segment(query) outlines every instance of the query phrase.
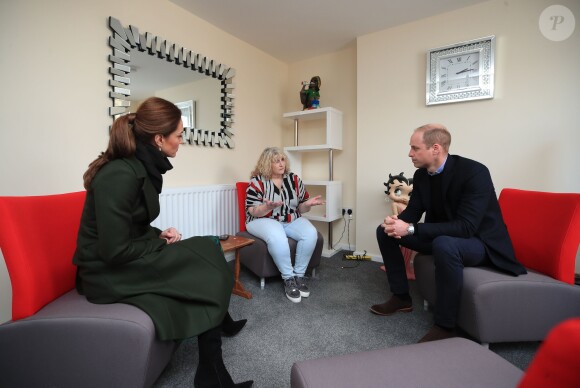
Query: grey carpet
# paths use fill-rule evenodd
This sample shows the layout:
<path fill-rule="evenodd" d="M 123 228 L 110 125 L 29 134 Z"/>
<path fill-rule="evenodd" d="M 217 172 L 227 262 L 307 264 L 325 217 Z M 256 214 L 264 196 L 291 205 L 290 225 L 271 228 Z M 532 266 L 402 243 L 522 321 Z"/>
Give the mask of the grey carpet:
<path fill-rule="evenodd" d="M 414 343 L 426 333 L 433 324 L 432 313 L 424 311 L 414 281 L 410 281 L 414 307 L 413 313 L 400 313 L 385 318 L 368 312 L 372 304 L 384 302 L 389 295 L 385 272 L 379 270 L 379 263 L 367 261 L 357 262 L 343 260 L 340 253 L 330 258 L 323 258 L 315 278 L 310 279 L 311 296 L 297 304 L 290 302 L 284 295 L 281 279 L 275 278 L 267 279 L 265 290 L 259 289 L 259 279 L 242 267 L 240 279 L 253 296 L 250 300 L 232 295 L 230 311 L 234 319 L 247 318 L 249 323 L 237 336 L 223 339 L 224 362 L 236 383 L 251 379 L 255 381 L 254 388 L 290 388 L 290 368 L 295 361 L 318 358 L 367 350 L 384 348 Z M 193 380 L 198 359 L 196 339 L 188 339 L 181 344 L 170 363 L 155 385 L 156 388 L 193 387 Z M 526 369 L 540 343 L 527 343 L 492 344 L 489 348 L 521 369 Z"/>

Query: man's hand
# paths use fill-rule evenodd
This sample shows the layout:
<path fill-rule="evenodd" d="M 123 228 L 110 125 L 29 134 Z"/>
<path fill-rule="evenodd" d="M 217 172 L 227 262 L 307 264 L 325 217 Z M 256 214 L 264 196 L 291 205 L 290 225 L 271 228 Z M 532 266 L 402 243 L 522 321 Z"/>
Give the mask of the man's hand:
<path fill-rule="evenodd" d="M 409 224 L 403 221 L 398 219 L 396 215 L 391 216 L 387 216 L 384 221 L 384 223 L 380 226 L 384 228 L 384 232 L 389 235 L 388 236 L 396 238 L 400 238 L 408 235 L 407 229 Z"/>

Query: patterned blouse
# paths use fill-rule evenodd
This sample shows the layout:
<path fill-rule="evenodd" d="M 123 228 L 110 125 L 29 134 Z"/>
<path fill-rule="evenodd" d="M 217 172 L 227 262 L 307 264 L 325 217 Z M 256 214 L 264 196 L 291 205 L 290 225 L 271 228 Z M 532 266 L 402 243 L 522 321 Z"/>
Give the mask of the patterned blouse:
<path fill-rule="evenodd" d="M 282 185 L 280 189 L 276 186 L 272 180 L 266 179 L 261 175 L 252 177 L 246 192 L 246 200 L 245 204 L 246 210 L 246 224 L 256 219 L 267 217 L 282 222 L 291 222 L 300 217 L 301 215 L 298 209 L 299 204 L 309 200 L 309 195 L 305 188 L 301 179 L 295 174 L 291 172 L 284 175 Z M 262 217 L 254 217 L 249 213 L 248 208 L 262 204 L 264 199 L 272 201 L 282 201 L 283 205 L 274 209 Z"/>

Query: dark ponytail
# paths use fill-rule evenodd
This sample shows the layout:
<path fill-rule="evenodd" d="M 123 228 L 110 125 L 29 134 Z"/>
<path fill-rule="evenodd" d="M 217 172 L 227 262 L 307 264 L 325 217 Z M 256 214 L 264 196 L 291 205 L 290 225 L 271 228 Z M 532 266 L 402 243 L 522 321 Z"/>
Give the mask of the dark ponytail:
<path fill-rule="evenodd" d="M 136 112 L 121 116 L 115 120 L 111 128 L 109 141 L 107 149 L 103 152 L 91 163 L 83 176 L 84 186 L 85 190 L 90 190 L 90 186 L 94 177 L 101 168 L 107 163 L 115 159 L 129 157 L 135 154 L 137 140 L 146 143 L 153 143 L 156 135 L 168 136 L 176 129 L 181 119 L 181 111 L 172 103 L 166 100 L 156 97 L 151 97 L 144 101 L 139 107 Z"/>

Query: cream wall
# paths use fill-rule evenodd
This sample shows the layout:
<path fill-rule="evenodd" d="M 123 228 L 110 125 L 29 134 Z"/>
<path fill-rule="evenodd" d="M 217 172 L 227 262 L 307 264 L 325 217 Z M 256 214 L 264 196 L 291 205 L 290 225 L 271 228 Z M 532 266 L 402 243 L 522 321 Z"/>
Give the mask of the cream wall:
<path fill-rule="evenodd" d="M 495 0 L 361 37 L 357 41 L 357 193 L 356 243 L 359 251 L 365 249 L 374 256 L 380 257 L 375 237 L 375 228 L 389 211 L 386 203 L 383 184 L 391 173 L 405 172 L 407 176 L 412 176 L 414 169 L 407 155 L 411 130 L 427 122 L 440 122 L 447 125 L 453 136 L 451 152 L 481 161 L 490 168 L 497 194 L 505 187 L 558 192 L 580 192 L 579 166 L 580 118 L 578 91 L 580 84 L 579 64 L 580 60 L 580 1 L 564 0 L 557 3 L 567 6 L 576 17 L 576 30 L 570 38 L 561 42 L 548 41 L 539 31 L 538 20 L 542 11 L 554 2 L 543 0 Z M 425 107 L 425 54 L 428 49 L 494 34 L 497 38 L 495 99 Z M 558 220 L 546 220 L 546 228 Z"/>
<path fill-rule="evenodd" d="M 192 146 L 182 148 L 173 162 L 175 169 L 165 176 L 167 186 L 231 183 L 246 177 L 253 165 L 257 149 L 272 143 L 281 144 L 281 115 L 285 98 L 288 66 L 187 12 L 167 0 L 129 0 L 121 2 L 110 0 L 89 3 L 70 0 L 55 0 L 48 6 L 41 0 L 7 0 L 0 4 L 0 43 L 3 53 L 1 61 L 0 82 L 2 86 L 0 125 L 0 154 L 3 161 L 0 165 L 1 186 L 0 195 L 23 195 L 55 193 L 82 189 L 82 175 L 87 166 L 106 146 L 110 119 L 107 112 L 110 104 L 108 81 L 109 29 L 106 22 L 109 16 L 117 17 L 125 26 L 131 24 L 137 26 L 141 32 L 148 31 L 236 69 L 235 86 L 235 146 L 233 150 L 216 147 Z"/>
<path fill-rule="evenodd" d="M 40 0 L 3 0 L 0 4 L 0 83 L 4 91 L 0 94 L 0 195 L 37 195 L 82 190 L 82 175 L 88 164 L 107 146 L 109 119 L 108 55 L 112 54 L 107 42 L 111 34 L 107 24 L 109 15 L 119 19 L 124 26 L 131 24 L 137 26 L 141 32 L 150 32 L 236 69 L 235 84 L 235 149 L 222 149 L 218 147 L 184 146 L 172 162 L 175 168 L 165 176 L 165 187 L 231 183 L 247 179 L 260 150 L 268 145 L 282 145 L 282 114 L 285 108 L 288 66 L 185 11 L 167 0 L 103 0 L 96 2 L 57 0 L 48 3 Z M 10 285 L 2 260 L 0 264 L 0 323 L 10 317 Z"/>

